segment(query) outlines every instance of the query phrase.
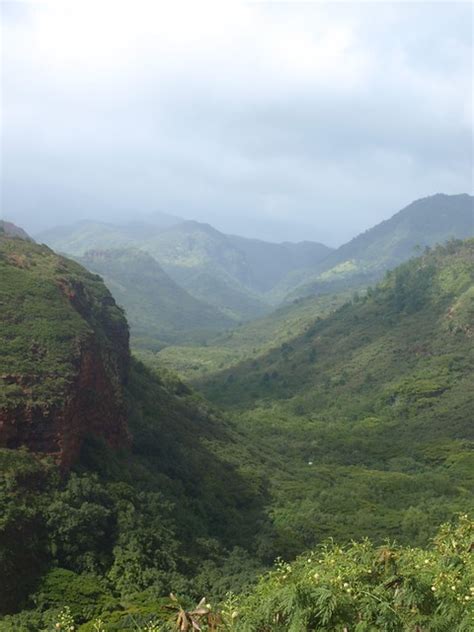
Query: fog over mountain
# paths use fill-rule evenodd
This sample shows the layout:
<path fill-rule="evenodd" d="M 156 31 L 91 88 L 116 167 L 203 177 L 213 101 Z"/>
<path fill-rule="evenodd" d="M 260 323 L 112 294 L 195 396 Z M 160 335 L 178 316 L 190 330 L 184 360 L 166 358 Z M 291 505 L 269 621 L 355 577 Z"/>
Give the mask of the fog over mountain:
<path fill-rule="evenodd" d="M 95 2 L 92 15 L 89 2 L 0 3 L 3 43 L 2 75 L 2 171 L 0 216 L 11 220 L 32 233 L 78 220 L 129 221 L 158 211 L 211 224 L 223 232 L 274 241 L 311 239 L 335 247 L 388 217 L 413 200 L 442 191 L 449 194 L 472 191 L 472 6 L 468 3 L 293 4 L 289 3 L 211 4 L 133 3 Z"/>
<path fill-rule="evenodd" d="M 1 0 L 0 294 L 0 632 L 163 632 L 201 630 L 205 632 L 472 632 L 474 580 L 474 259 L 472 2 L 306 0 Z"/>

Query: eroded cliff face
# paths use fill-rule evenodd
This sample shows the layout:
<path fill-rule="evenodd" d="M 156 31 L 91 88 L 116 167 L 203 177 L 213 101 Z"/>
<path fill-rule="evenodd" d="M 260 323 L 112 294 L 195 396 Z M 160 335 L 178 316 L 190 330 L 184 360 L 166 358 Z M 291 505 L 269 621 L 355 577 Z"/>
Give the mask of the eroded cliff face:
<path fill-rule="evenodd" d="M 69 384 L 64 393 L 64 405 L 44 405 L 32 402 L 20 403 L 13 407 L 0 408 L 0 446 L 10 448 L 17 448 L 24 446 L 32 451 L 52 455 L 66 470 L 78 459 L 84 439 L 90 435 L 103 438 L 110 447 L 117 448 L 128 444 L 128 437 L 126 411 L 120 385 L 106 368 L 100 350 L 92 337 L 80 345 L 76 379 Z M 27 376 L 1 376 L 11 384 L 15 384 L 25 390 L 25 396 L 35 388 Z"/>
<path fill-rule="evenodd" d="M 102 437 L 113 449 L 128 445 L 129 438 L 123 388 L 126 383 L 129 365 L 129 332 L 125 318 L 98 276 L 90 274 L 76 264 L 56 255 L 47 248 L 21 240 L 4 238 L 0 239 L 0 312 L 2 327 L 0 337 L 5 353 L 0 353 L 0 446 L 10 448 L 26 447 L 30 451 L 51 455 L 67 470 L 79 456 L 82 444 L 87 436 Z"/>

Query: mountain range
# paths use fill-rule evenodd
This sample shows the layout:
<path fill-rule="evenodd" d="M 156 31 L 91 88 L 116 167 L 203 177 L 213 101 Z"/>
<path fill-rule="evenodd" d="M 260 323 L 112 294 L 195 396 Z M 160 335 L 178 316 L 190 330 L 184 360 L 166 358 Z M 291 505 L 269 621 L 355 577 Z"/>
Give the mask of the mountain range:
<path fill-rule="evenodd" d="M 167 371 L 141 363 L 130 351 L 128 325 L 123 311 L 96 272 L 33 241 L 13 225 L 0 226 L 0 623 L 1 632 L 28 632 L 79 627 L 80 632 L 165 629 L 202 622 L 219 630 L 352 629 L 422 629 L 437 620 L 437 629 L 469 629 L 469 602 L 474 570 L 469 550 L 474 527 L 466 515 L 474 509 L 472 394 L 474 299 L 474 240 L 450 239 L 397 266 L 367 291 L 299 298 L 274 314 L 216 337 L 237 361 L 196 376 L 194 389 Z M 105 266 L 142 295 L 163 273 L 144 253 L 127 248 L 85 255 L 91 267 Z M 462 511 L 456 527 L 443 526 L 432 548 L 424 549 L 441 524 Z M 126 272 L 143 264 L 144 281 Z M 278 556 L 277 566 L 257 581 Z M 160 310 L 153 297 L 150 309 Z"/>
<path fill-rule="evenodd" d="M 83 256 L 89 250 L 104 250 L 131 247 L 142 250 L 154 258 L 166 272 L 184 289 L 198 299 L 209 303 L 234 320 L 254 318 L 269 311 L 271 306 L 264 293 L 291 271 L 310 268 L 331 251 L 321 244 L 306 242 L 299 244 L 277 244 L 225 235 L 209 225 L 193 221 L 184 221 L 168 227 L 137 223 L 125 226 L 85 222 L 69 227 L 62 227 L 48 231 L 37 236 L 38 240 L 46 243 L 57 250 L 73 256 Z"/>
<path fill-rule="evenodd" d="M 279 304 L 304 296 L 362 288 L 379 280 L 387 270 L 415 255 L 419 250 L 451 238 L 467 238 L 473 235 L 473 196 L 437 194 L 414 202 L 390 218 L 334 250 L 316 242 L 286 243 L 277 244 L 224 234 L 207 224 L 173 218 L 167 222 L 145 223 L 140 221 L 127 225 L 117 225 L 86 222 L 49 230 L 37 236 L 38 240 L 65 254 L 81 257 L 88 251 L 100 251 L 132 248 L 149 254 L 177 284 L 196 299 L 219 310 L 221 323 L 226 318 L 237 322 L 263 316 Z M 101 273 L 107 276 L 107 258 L 101 264 Z M 155 288 L 164 277 L 161 271 L 155 282 Z"/>

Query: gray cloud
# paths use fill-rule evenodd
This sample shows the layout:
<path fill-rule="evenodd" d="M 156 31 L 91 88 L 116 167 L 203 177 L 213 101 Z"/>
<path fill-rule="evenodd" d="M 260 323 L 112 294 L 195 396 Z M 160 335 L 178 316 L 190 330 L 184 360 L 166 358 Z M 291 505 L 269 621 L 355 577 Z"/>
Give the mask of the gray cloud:
<path fill-rule="evenodd" d="M 406 4 L 206 4 L 167 6 L 151 3 L 104 2 L 77 2 L 49 4 L 2 3 L 3 61 L 2 213 L 31 229 L 81 218 L 120 219 L 157 209 L 209 222 L 226 231 L 277 240 L 313 238 L 336 245 L 386 217 L 415 198 L 441 191 L 452 193 L 472 191 L 472 5 L 466 3 Z"/>

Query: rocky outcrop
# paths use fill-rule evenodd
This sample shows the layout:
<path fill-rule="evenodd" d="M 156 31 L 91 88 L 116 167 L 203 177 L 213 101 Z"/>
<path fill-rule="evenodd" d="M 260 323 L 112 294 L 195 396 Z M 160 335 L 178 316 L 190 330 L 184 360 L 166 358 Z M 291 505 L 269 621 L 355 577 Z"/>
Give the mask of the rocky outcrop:
<path fill-rule="evenodd" d="M 23 446 L 32 451 L 52 456 L 67 470 L 78 458 L 84 439 L 88 436 L 102 437 L 109 446 L 116 448 L 127 445 L 129 439 L 127 427 L 126 410 L 120 386 L 111 376 L 105 365 L 99 349 L 93 338 L 80 348 L 76 379 L 68 386 L 64 394 L 64 405 L 44 405 L 35 402 L 19 404 L 13 407 L 0 408 L 0 446 L 10 448 L 19 448 Z M 25 390 L 25 400 L 28 393 L 33 390 L 35 385 L 25 376 L 5 376 L 1 376 L 7 383 L 14 384 Z"/>
<path fill-rule="evenodd" d="M 0 312 L 8 326 L 4 335 L 7 350 L 5 363 L 0 369 L 0 447 L 17 449 L 23 446 L 32 451 L 52 456 L 67 470 L 77 459 L 87 436 L 101 437 L 112 449 L 127 445 L 129 441 L 124 386 L 127 379 L 130 358 L 128 325 L 122 312 L 98 276 L 90 274 L 76 264 L 59 257 L 46 248 L 17 239 L 8 239 L 19 244 L 18 258 L 29 262 L 26 267 L 17 263 L 14 257 L 4 257 L 0 278 L 0 291 L 4 279 L 7 285 L 13 268 L 15 283 L 8 287 L 11 301 L 16 301 L 19 307 L 13 313 L 2 307 L 5 303 L 0 300 Z M 18 282 L 26 274 L 30 283 L 38 274 L 42 273 L 35 288 L 33 317 L 28 303 L 33 299 Z M 8 345 L 17 342 L 22 359 L 8 353 Z M 48 328 L 47 336 L 43 333 L 44 325 L 34 327 L 43 314 Z M 63 326 L 71 321 L 71 328 Z M 28 318 L 33 324 L 28 329 Z M 45 264 L 51 264 L 44 273 Z"/>
<path fill-rule="evenodd" d="M 33 241 L 25 231 L 21 228 L 15 225 L 14 223 L 3 220 L 0 220 L 0 234 L 3 233 L 11 237 L 15 237 L 23 239 L 29 241 Z"/>

